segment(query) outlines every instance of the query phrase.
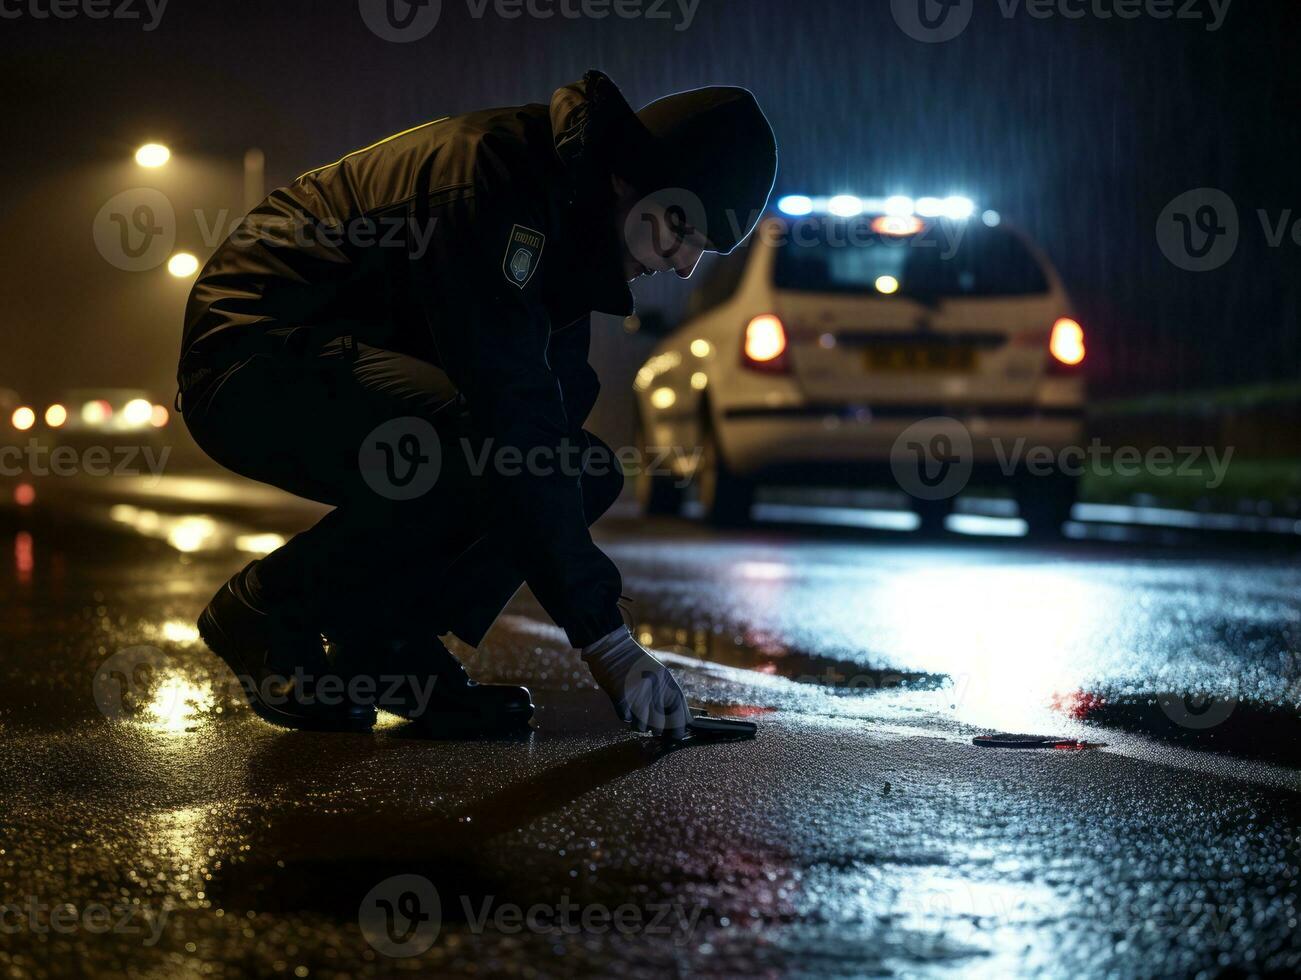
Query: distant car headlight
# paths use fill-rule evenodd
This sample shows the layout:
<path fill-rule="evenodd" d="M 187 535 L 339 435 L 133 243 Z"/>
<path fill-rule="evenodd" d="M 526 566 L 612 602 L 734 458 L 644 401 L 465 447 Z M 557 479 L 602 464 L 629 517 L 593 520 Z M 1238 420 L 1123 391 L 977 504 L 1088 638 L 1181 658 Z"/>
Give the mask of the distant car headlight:
<path fill-rule="evenodd" d="M 133 428 L 139 428 L 150 424 L 153 415 L 154 405 L 146 399 L 137 398 L 127 402 L 122 411 L 122 418 L 124 425 Z"/>
<path fill-rule="evenodd" d="M 26 406 L 22 406 L 14 410 L 11 417 L 11 421 L 14 428 L 20 431 L 26 431 L 32 428 L 36 420 L 36 415 L 32 408 Z"/>

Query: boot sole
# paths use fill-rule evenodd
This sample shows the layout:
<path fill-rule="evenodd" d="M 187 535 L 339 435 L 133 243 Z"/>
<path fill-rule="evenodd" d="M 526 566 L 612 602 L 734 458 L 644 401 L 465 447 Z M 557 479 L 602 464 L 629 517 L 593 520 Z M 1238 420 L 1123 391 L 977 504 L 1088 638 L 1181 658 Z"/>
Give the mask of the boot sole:
<path fill-rule="evenodd" d="M 278 727 L 297 730 L 361 733 L 370 732 L 375 722 L 375 714 L 372 709 L 368 717 L 330 719 L 287 712 L 267 704 L 245 685 L 246 673 L 242 662 L 236 653 L 238 647 L 221 627 L 209 606 L 199 616 L 197 626 L 201 637 L 210 650 L 222 660 L 235 676 L 244 699 L 254 713 L 263 720 Z"/>

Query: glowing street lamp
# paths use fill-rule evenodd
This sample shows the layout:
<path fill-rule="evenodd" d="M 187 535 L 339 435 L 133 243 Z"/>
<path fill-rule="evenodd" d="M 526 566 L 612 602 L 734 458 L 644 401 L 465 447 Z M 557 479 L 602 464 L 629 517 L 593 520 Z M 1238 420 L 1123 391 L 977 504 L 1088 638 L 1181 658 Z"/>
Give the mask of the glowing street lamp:
<path fill-rule="evenodd" d="M 198 259 L 189 252 L 178 252 L 169 259 L 167 266 L 168 272 L 173 276 L 179 278 L 188 278 L 194 275 L 199 269 Z"/>
<path fill-rule="evenodd" d="M 164 145 L 156 143 L 148 143 L 138 148 L 135 154 L 135 160 L 138 165 L 151 169 L 162 167 L 170 160 L 170 150 Z"/>

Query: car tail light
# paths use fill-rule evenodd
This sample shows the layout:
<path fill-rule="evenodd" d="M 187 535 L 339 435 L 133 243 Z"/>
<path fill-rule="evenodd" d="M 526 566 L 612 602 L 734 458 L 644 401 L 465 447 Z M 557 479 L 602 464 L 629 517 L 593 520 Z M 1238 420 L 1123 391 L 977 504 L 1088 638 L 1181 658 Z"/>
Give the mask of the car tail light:
<path fill-rule="evenodd" d="M 777 315 L 765 314 L 753 318 L 747 325 L 744 334 L 742 353 L 742 365 L 757 370 L 784 372 L 788 370 L 786 354 L 788 345 L 784 327 Z"/>
<path fill-rule="evenodd" d="M 1058 319 L 1053 325 L 1049 341 L 1049 349 L 1056 365 L 1075 368 L 1085 360 L 1086 350 L 1083 330 L 1080 324 L 1072 318 L 1063 317 Z"/>

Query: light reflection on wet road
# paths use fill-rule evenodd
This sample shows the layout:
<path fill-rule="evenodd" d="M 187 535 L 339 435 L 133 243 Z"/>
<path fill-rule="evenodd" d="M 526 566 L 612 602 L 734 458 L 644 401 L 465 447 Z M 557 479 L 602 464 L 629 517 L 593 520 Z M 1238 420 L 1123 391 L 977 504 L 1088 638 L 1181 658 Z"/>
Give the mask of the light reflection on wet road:
<path fill-rule="evenodd" d="M 815 971 L 1009 975 L 1042 967 L 1073 975 L 1296 967 L 1299 783 L 1290 767 L 1168 745 L 1167 733 L 1128 734 L 1080 706 L 1175 691 L 1250 698 L 1296 715 L 1300 574 L 1288 554 L 978 540 L 916 541 L 904 536 L 775 526 L 723 537 L 684 523 L 606 522 L 600 537 L 624 572 L 637 631 L 678 666 L 692 698 L 762 721 L 758 741 L 667 752 L 618 731 L 578 660 L 525 595 L 469 662 L 478 677 L 529 682 L 541 710 L 532 736 L 497 742 L 429 743 L 389 718 L 374 736 L 285 733 L 258 722 L 233 694 L 230 679 L 193 633 L 193 615 L 225 575 L 282 528 L 148 519 L 139 507 L 100 528 L 41 526 L 7 529 L 0 712 L 0 865 L 7 901 L 132 906 L 166 920 L 154 944 L 140 932 L 6 933 L 0 967 L 59 976 L 67 964 L 186 977 L 217 961 L 292 975 L 381 975 L 415 965 L 424 973 L 646 974 Z M 393 874 L 421 874 L 437 885 L 443 929 L 431 949 L 404 963 L 375 951 L 358 929 L 358 903 L 372 887 Z M 675 928 L 563 932 L 474 925 L 481 903 L 554 904 L 566 899 L 585 907 L 672 908 Z M 1103 751 L 1022 753 L 975 749 L 968 738 L 984 728 L 1044 730 L 1109 742 Z M 139 646 L 157 651 L 144 670 L 128 654 L 115 687 L 94 687 L 107 661 Z M 1206 719 L 1182 701 L 1158 710 L 1178 735 Z"/>
<path fill-rule="evenodd" d="M 625 590 L 640 599 L 633 609 L 641 635 L 656 645 L 832 687 L 864 690 L 942 686 L 951 692 L 952 717 L 959 722 L 1008 730 L 1043 721 L 1041 711 L 1087 692 L 1100 700 L 1191 691 L 1222 701 L 1249 699 L 1294 710 L 1301 708 L 1301 574 L 1290 554 L 1220 556 L 1081 544 L 1041 547 L 1022 542 L 961 542 L 937 546 L 891 538 L 829 543 L 790 533 L 760 533 L 723 542 L 697 536 L 667 544 L 655 537 L 621 539 L 610 548 L 625 573 Z"/>

